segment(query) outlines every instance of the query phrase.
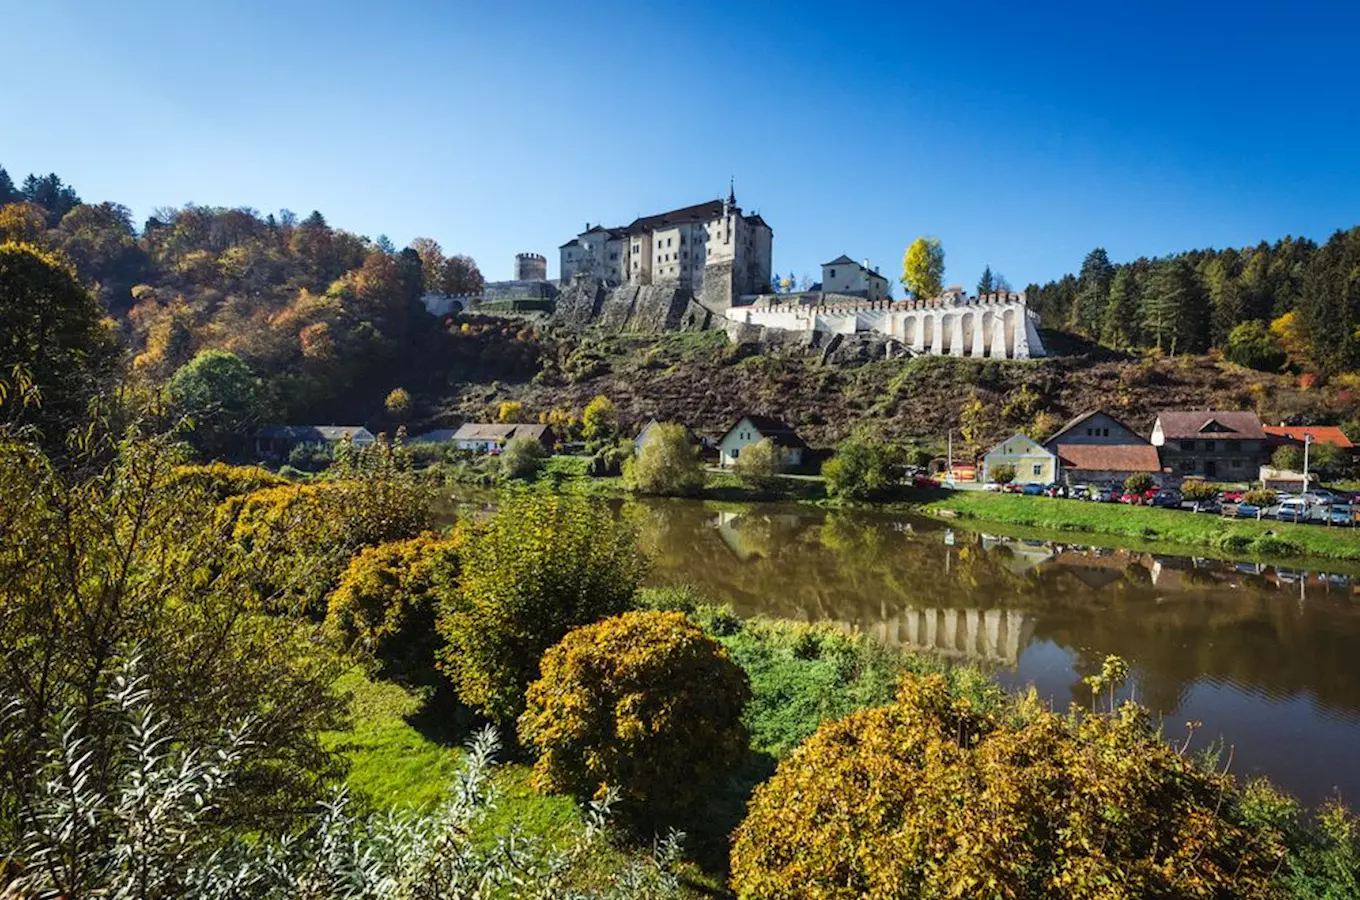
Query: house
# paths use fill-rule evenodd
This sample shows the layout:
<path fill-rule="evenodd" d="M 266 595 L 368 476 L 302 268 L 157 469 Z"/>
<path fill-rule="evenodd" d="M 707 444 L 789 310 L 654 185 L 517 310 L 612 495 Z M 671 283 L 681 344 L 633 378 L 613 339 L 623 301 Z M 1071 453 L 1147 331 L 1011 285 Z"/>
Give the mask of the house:
<path fill-rule="evenodd" d="M 1271 446 L 1292 445 L 1303 446 L 1310 437 L 1313 445 L 1332 444 L 1349 457 L 1355 453 L 1355 445 L 1338 426 L 1285 426 L 1282 422 L 1281 426 L 1265 426 L 1264 430 L 1269 437 Z"/>
<path fill-rule="evenodd" d="M 1173 476 L 1179 478 L 1190 475 L 1233 481 L 1251 481 L 1257 474 L 1260 466 L 1269 455 L 1269 439 L 1257 415 L 1249 411 L 1192 410 L 1163 412 L 1156 418 L 1150 442 L 1159 449 L 1162 466 Z"/>
<path fill-rule="evenodd" d="M 1058 480 L 1059 462 L 1057 455 L 1023 433 L 1017 433 L 994 447 L 984 458 L 983 477 L 984 482 L 993 482 L 996 468 L 1005 465 L 1014 466 L 1014 479 L 1015 483 L 1038 483 L 1047 485 Z"/>
<path fill-rule="evenodd" d="M 335 445 L 348 438 L 355 446 L 361 447 L 373 444 L 377 438 L 364 426 L 275 426 L 262 426 L 255 434 L 255 453 L 260 458 L 285 459 L 294 447 L 305 444 L 320 444 Z"/>
<path fill-rule="evenodd" d="M 830 293 L 861 296 L 870 301 L 878 301 L 890 298 L 890 283 L 887 278 L 869 267 L 867 258 L 862 264 L 843 254 L 822 266 L 823 275 L 820 290 Z"/>
<path fill-rule="evenodd" d="M 654 428 L 665 423 L 662 423 L 655 419 L 652 419 L 642 428 L 634 439 L 634 452 L 640 452 L 649 432 Z M 690 443 L 696 446 L 701 446 L 701 441 L 688 426 L 684 426 L 687 437 Z"/>
<path fill-rule="evenodd" d="M 718 441 L 719 466 L 730 467 L 736 464 L 742 450 L 765 439 L 769 439 L 773 445 L 783 453 L 784 465 L 791 467 L 800 467 L 809 448 L 803 440 L 790 426 L 776 418 L 757 415 L 745 415 L 729 428 Z"/>
<path fill-rule="evenodd" d="M 450 439 L 458 449 L 486 453 L 497 453 L 511 440 L 518 437 L 529 437 L 538 441 L 546 448 L 551 450 L 555 442 L 555 436 L 550 426 L 543 424 L 466 423 L 454 431 Z"/>
<path fill-rule="evenodd" d="M 1147 473 L 1160 478 L 1162 468 L 1157 448 L 1126 425 L 1103 411 L 1097 410 L 1076 416 L 1044 443 L 1045 448 L 1058 456 L 1062 480 L 1068 484 L 1120 485 L 1133 473 Z"/>

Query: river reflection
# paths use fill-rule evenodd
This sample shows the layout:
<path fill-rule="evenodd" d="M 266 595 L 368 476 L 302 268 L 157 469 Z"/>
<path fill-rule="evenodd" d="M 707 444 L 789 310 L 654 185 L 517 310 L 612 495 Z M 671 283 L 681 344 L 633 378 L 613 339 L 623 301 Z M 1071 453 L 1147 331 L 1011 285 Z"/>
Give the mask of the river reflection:
<path fill-rule="evenodd" d="M 994 536 L 929 519 L 898 515 L 831 513 L 778 504 L 720 512 L 696 502 L 663 501 L 637 505 L 645 544 L 653 558 L 655 583 L 691 583 L 745 615 L 759 613 L 807 621 L 827 621 L 862 630 L 886 642 L 979 664 L 1013 687 L 1032 683 L 1057 706 L 1090 700 L 1081 682 L 1109 653 L 1124 657 L 1133 669 L 1130 690 L 1164 719 L 1168 734 L 1183 736 L 1188 719 L 1203 722 L 1196 741 L 1222 739 L 1231 749 L 1237 775 L 1263 773 L 1310 803 L 1339 790 L 1352 802 L 1360 798 L 1360 655 L 1360 580 L 1346 575 Z"/>

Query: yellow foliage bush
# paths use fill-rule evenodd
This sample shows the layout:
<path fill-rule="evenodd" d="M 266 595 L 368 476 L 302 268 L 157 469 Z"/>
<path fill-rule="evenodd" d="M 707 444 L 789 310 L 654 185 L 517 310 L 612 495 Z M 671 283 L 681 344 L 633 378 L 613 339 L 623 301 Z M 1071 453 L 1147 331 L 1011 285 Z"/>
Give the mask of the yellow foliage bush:
<path fill-rule="evenodd" d="M 756 790 L 732 848 L 732 885 L 740 898 L 825 900 L 983 897 L 1127 900 L 1150 897 L 1258 898 L 1271 896 L 1271 881 L 1286 852 L 1278 829 L 1245 823 L 1236 782 L 1227 775 L 1206 771 L 1158 738 L 1142 709 L 1129 702 L 1113 713 L 1061 716 L 1043 709 L 1032 694 L 1001 716 L 984 715 L 950 696 L 943 678 L 905 676 L 895 703 L 827 723 L 780 765 L 774 777 Z"/>
<path fill-rule="evenodd" d="M 749 740 L 741 716 L 751 693 L 747 678 L 721 645 L 690 623 L 682 612 L 631 612 L 571 631 L 542 657 L 541 676 L 527 691 L 527 709 L 519 721 L 520 740 L 539 754 L 534 770 L 535 785 L 542 791 L 568 793 L 584 801 L 612 787 L 620 790 L 622 810 L 634 818 L 671 825 L 696 807 L 716 781 L 742 759 Z"/>
<path fill-rule="evenodd" d="M 435 677 L 435 655 L 439 642 L 435 628 L 436 586 L 456 584 L 459 551 L 465 533 L 457 528 L 447 539 L 430 533 L 366 548 L 351 559 L 329 599 L 324 631 L 335 641 L 372 659 L 381 675 L 411 684 L 432 682 Z"/>
<path fill-rule="evenodd" d="M 295 607 L 306 613 L 319 613 L 351 556 L 364 547 L 416 536 L 433 524 L 428 501 L 416 486 L 402 479 L 356 478 L 277 486 L 228 499 L 217 507 L 220 520 L 231 529 L 234 538 L 249 545 L 263 541 L 280 546 L 273 570 L 259 573 L 259 591 L 268 605 Z"/>
<path fill-rule="evenodd" d="M 247 494 L 263 489 L 288 485 L 288 479 L 259 466 L 239 466 L 218 462 L 198 465 L 184 465 L 175 467 L 169 480 L 171 485 L 191 485 L 209 492 L 219 503 L 231 497 Z"/>

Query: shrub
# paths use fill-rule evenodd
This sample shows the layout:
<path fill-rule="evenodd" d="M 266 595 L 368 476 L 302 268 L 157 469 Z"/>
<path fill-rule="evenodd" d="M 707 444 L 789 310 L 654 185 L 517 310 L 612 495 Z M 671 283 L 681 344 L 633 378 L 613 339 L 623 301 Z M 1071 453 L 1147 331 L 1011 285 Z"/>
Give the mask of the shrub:
<path fill-rule="evenodd" d="M 1285 853 L 1279 831 L 1243 821 L 1238 788 L 1231 777 L 1202 769 L 1158 739 L 1143 710 L 1130 703 L 1109 714 L 1059 716 L 1043 709 L 1033 694 L 1002 715 L 981 714 L 971 704 L 951 698 L 942 677 L 905 677 L 894 704 L 856 713 L 821 727 L 755 792 L 732 848 L 732 885 L 741 898 L 868 898 L 874 900 L 1002 894 L 1018 898 L 1267 897 Z"/>
<path fill-rule="evenodd" d="M 500 403 L 497 410 L 497 421 L 503 423 L 517 423 L 522 421 L 524 416 L 523 404 L 519 401 L 509 400 Z"/>
<path fill-rule="evenodd" d="M 329 600 L 325 632 L 348 649 L 357 650 L 372 658 L 383 676 L 408 683 L 430 683 L 435 677 L 435 654 L 439 646 L 435 626 L 434 584 L 437 579 L 451 585 L 457 582 L 458 550 L 465 534 L 459 529 L 448 539 L 429 534 L 366 548 L 350 560 Z"/>
<path fill-rule="evenodd" d="M 394 389 L 385 397 L 384 406 L 389 414 L 400 419 L 410 414 L 413 405 L 411 395 L 406 389 L 399 387 Z"/>
<path fill-rule="evenodd" d="M 1276 505 L 1279 501 L 1277 492 L 1272 489 L 1255 489 L 1246 492 L 1243 496 L 1243 501 L 1247 503 L 1263 509 Z"/>
<path fill-rule="evenodd" d="M 838 446 L 834 457 L 822 466 L 822 474 L 825 480 L 827 493 L 831 496 L 849 500 L 871 499 L 882 495 L 893 487 L 893 463 L 891 451 L 882 444 L 852 437 Z"/>
<path fill-rule="evenodd" d="M 1286 361 L 1287 357 L 1276 335 L 1272 333 L 1267 323 L 1259 320 L 1245 321 L 1234 327 L 1230 333 L 1224 353 L 1229 360 L 1246 367 L 1269 372 L 1279 371 Z"/>
<path fill-rule="evenodd" d="M 320 471 L 328 467 L 335 459 L 334 449 L 329 443 L 309 442 L 295 445 L 290 450 L 288 456 L 288 465 L 300 470 L 310 472 Z"/>
<path fill-rule="evenodd" d="M 1209 500 L 1217 496 L 1220 490 L 1219 485 L 1197 480 L 1185 480 L 1181 487 L 1181 494 L 1184 499 L 1197 502 Z"/>
<path fill-rule="evenodd" d="M 748 738 L 740 717 L 750 694 L 746 677 L 717 642 L 703 634 L 680 613 L 636 611 L 573 630 L 542 656 L 541 678 L 528 688 L 526 711 L 519 721 L 520 741 L 539 752 L 533 775 L 540 790 L 568 793 L 582 800 L 598 797 L 607 786 L 617 788 L 625 808 L 644 821 L 671 823 L 693 811 L 708 790 L 744 756 Z"/>
<path fill-rule="evenodd" d="M 582 435 L 589 445 L 611 440 L 619 434 L 619 418 L 613 403 L 605 395 L 597 395 L 586 407 L 582 416 Z"/>
<path fill-rule="evenodd" d="M 1000 464 L 989 468 L 990 480 L 995 483 L 1004 485 L 1012 483 L 1016 476 L 1016 467 L 1012 464 Z"/>
<path fill-rule="evenodd" d="M 170 484 L 191 486 L 208 494 L 219 503 L 231 497 L 243 495 L 267 488 L 283 486 L 290 483 L 288 479 L 258 466 L 237 466 L 217 462 L 204 465 L 186 465 L 174 467 L 170 477 Z"/>
<path fill-rule="evenodd" d="M 523 709 L 525 689 L 537 675 L 540 656 L 570 630 L 628 610 L 644 569 L 633 528 L 615 520 L 605 505 L 576 497 L 532 495 L 507 497 L 483 532 L 469 539 L 463 550 L 459 589 L 443 594 L 437 627 L 446 642 L 439 661 L 466 704 L 503 723 L 513 722 Z"/>
<path fill-rule="evenodd" d="M 598 444 L 589 462 L 587 473 L 590 477 L 615 477 L 621 475 L 626 464 L 632 457 L 632 443 L 628 441 L 611 441 Z"/>
<path fill-rule="evenodd" d="M 776 477 L 783 468 L 783 453 L 767 437 L 754 444 L 742 448 L 733 468 L 736 475 L 751 488 L 766 489 L 773 485 Z"/>
<path fill-rule="evenodd" d="M 1146 472 L 1135 472 L 1127 477 L 1123 485 L 1126 492 L 1134 494 L 1141 494 L 1152 489 L 1155 485 L 1155 481 L 1152 475 Z"/>
<path fill-rule="evenodd" d="M 643 494 L 667 496 L 693 496 L 702 490 L 705 478 L 697 447 L 693 445 L 684 426 L 677 424 L 657 424 L 650 429 L 636 457 L 625 462 L 625 476 L 629 488 Z"/>
<path fill-rule="evenodd" d="M 299 607 L 302 612 L 321 612 L 325 598 L 334 588 L 351 555 L 366 547 L 411 537 L 429 529 L 432 519 L 428 499 L 415 485 L 399 478 L 357 478 L 314 482 L 274 487 L 229 499 L 218 507 L 218 518 L 231 525 L 233 537 L 247 547 L 262 541 L 284 544 L 287 548 L 273 568 L 258 572 L 257 588 L 271 604 Z"/>
<path fill-rule="evenodd" d="M 1282 445 L 1275 450 L 1271 457 L 1271 466 L 1276 469 L 1290 471 L 1301 471 L 1304 463 L 1304 455 L 1303 448 L 1295 445 Z"/>
<path fill-rule="evenodd" d="M 549 453 L 538 440 L 527 436 L 511 438 L 500 455 L 500 464 L 502 475 L 509 479 L 528 479 L 537 474 Z"/>

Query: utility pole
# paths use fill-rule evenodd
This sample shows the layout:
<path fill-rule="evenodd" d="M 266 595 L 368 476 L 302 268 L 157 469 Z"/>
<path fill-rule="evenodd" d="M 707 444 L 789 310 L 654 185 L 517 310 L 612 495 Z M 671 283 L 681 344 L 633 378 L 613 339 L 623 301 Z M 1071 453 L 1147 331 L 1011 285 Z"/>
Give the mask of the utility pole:
<path fill-rule="evenodd" d="M 1309 488 L 1309 480 L 1308 476 L 1309 468 L 1309 453 L 1311 444 L 1313 441 L 1313 437 L 1311 433 L 1305 433 L 1305 444 L 1303 468 L 1303 492 L 1307 492 Z"/>
<path fill-rule="evenodd" d="M 952 429 L 947 434 L 947 460 L 946 479 L 951 485 L 953 482 L 952 449 Z"/>

